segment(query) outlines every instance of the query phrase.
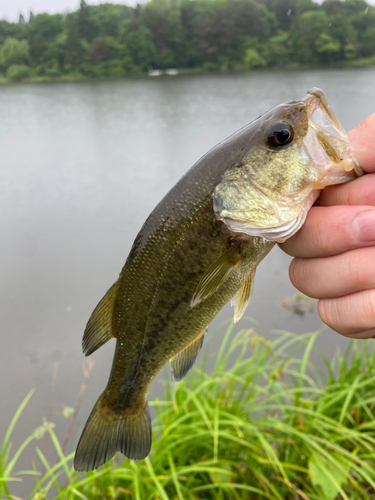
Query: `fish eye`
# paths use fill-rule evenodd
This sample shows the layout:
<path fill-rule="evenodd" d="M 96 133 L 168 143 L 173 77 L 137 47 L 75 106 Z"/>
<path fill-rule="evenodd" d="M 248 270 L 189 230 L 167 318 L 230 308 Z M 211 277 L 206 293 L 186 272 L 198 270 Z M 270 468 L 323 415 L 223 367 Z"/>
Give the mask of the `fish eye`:
<path fill-rule="evenodd" d="M 273 146 L 277 147 L 285 145 L 289 143 L 293 140 L 294 135 L 293 128 L 289 124 L 284 122 L 280 122 L 273 126 L 269 132 L 268 137 L 268 143 Z"/>

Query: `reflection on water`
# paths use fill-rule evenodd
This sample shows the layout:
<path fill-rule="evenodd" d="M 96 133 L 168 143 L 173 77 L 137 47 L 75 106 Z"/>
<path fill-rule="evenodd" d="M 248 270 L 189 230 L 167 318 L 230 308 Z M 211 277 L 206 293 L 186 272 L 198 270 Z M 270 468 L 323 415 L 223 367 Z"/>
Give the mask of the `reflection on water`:
<path fill-rule="evenodd" d="M 2 343 L 0 355 L 2 409 L 0 423 L 0 436 L 19 403 L 31 387 L 36 387 L 37 391 L 20 422 L 16 444 L 33 430 L 47 412 L 49 390 L 54 362 L 59 361 L 53 419 L 66 428 L 60 413 L 63 405 L 74 406 L 82 378 L 80 342 L 85 324 L 94 306 L 117 277 L 137 233 L 146 217 L 162 197 L 197 159 L 217 143 L 279 102 L 301 98 L 312 85 L 322 87 L 345 128 L 349 130 L 374 110 L 375 70 L 355 71 L 317 71 L 236 75 L 169 77 L 158 79 L 131 79 L 122 81 L 41 85 L 16 85 L 0 87 L 1 188 L 0 193 L 1 238 L 0 242 Z M 247 313 L 259 322 L 258 332 L 268 334 L 269 329 L 288 329 L 302 332 L 318 328 L 321 324 L 316 314 L 306 314 L 302 319 L 279 307 L 284 298 L 295 293 L 287 278 L 288 257 L 276 248 L 260 266 L 257 273 L 254 295 Z M 87 416 L 108 377 L 114 346 L 111 342 L 93 355 L 96 363 L 70 445 L 71 449 Z M 347 341 L 332 332 L 327 332 L 320 341 L 320 347 L 329 353 Z M 233 313 L 228 306 L 219 314 L 211 331 Z M 160 391 L 161 382 L 155 381 L 154 393 Z M 215 340 L 211 345 L 211 351 L 215 351 Z M 238 327 L 248 324 L 243 320 Z"/>

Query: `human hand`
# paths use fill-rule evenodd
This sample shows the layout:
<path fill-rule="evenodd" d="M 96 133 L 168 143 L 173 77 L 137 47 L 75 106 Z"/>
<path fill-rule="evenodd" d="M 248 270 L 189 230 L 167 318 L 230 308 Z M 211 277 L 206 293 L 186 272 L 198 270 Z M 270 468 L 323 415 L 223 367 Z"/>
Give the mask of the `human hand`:
<path fill-rule="evenodd" d="M 280 246 L 285 252 L 294 257 L 289 269 L 290 280 L 295 287 L 310 297 L 318 298 L 318 312 L 322 320 L 335 331 L 348 337 L 365 339 L 375 337 L 375 112 L 349 133 L 350 140 L 354 147 L 354 154 L 363 170 L 368 174 L 345 184 L 327 187 L 310 210 L 304 225 L 295 235 Z"/>

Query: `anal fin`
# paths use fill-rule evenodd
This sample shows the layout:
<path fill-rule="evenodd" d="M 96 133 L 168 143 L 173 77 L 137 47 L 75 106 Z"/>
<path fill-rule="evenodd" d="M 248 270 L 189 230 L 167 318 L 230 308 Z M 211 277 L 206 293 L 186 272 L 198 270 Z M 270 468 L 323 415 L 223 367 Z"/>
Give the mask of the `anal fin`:
<path fill-rule="evenodd" d="M 189 344 L 181 351 L 176 355 L 170 359 L 170 365 L 173 378 L 176 381 L 181 381 L 187 374 L 194 364 L 203 344 L 205 334 L 207 330 L 205 329 Z"/>
<path fill-rule="evenodd" d="M 83 353 L 88 356 L 104 344 L 109 340 L 114 337 L 112 327 L 112 315 L 117 294 L 119 286 L 119 281 L 117 281 L 107 292 L 105 296 L 101 300 L 94 310 L 86 326 L 82 342 Z"/>
<path fill-rule="evenodd" d="M 234 298 L 231 303 L 234 307 L 234 325 L 240 320 L 244 313 L 250 301 L 253 290 L 254 284 L 255 273 L 256 269 L 254 269 L 250 274 L 241 287 Z"/>

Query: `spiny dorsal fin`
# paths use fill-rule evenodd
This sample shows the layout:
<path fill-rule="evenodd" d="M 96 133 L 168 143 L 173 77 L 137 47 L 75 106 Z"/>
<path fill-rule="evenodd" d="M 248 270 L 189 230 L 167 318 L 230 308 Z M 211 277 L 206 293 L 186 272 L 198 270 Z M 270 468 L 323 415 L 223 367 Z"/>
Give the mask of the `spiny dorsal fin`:
<path fill-rule="evenodd" d="M 230 248 L 219 257 L 208 269 L 204 274 L 197 286 L 189 307 L 193 308 L 201 302 L 213 295 L 216 291 L 226 280 L 235 268 L 239 261 L 239 244 L 233 244 Z"/>
<path fill-rule="evenodd" d="M 88 356 L 104 344 L 109 340 L 114 337 L 112 329 L 112 315 L 115 301 L 120 282 L 118 280 L 107 292 L 106 294 L 95 308 L 86 326 L 82 342 L 83 353 Z"/>
<path fill-rule="evenodd" d="M 176 355 L 170 359 L 170 365 L 173 378 L 176 382 L 182 380 L 192 367 L 194 364 L 203 344 L 205 334 L 207 330 L 205 329 L 186 347 Z"/>
<path fill-rule="evenodd" d="M 255 274 L 256 268 L 250 274 L 241 287 L 234 298 L 231 302 L 231 305 L 234 306 L 234 325 L 240 320 L 244 313 L 249 303 L 253 291 Z"/>

